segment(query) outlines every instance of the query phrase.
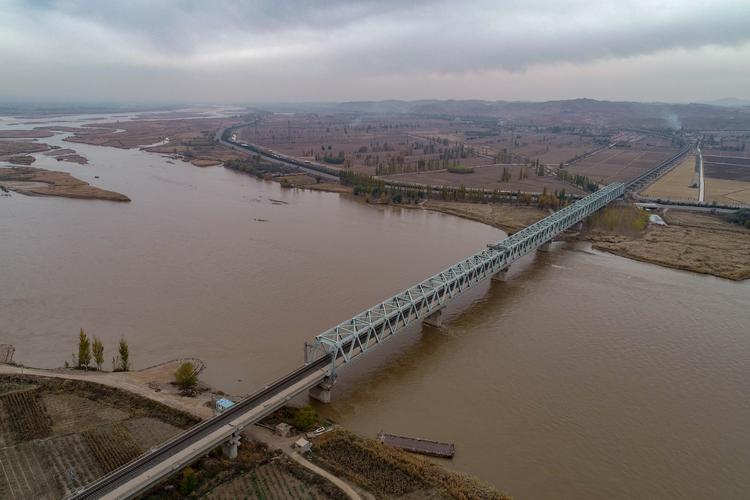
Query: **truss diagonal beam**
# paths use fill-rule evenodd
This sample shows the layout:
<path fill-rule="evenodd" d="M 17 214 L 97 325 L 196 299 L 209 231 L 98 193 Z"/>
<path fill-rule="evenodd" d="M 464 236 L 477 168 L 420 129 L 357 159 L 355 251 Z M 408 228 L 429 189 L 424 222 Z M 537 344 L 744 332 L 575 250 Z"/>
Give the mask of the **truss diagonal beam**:
<path fill-rule="evenodd" d="M 349 362 L 380 343 L 390 338 L 415 320 L 425 317 L 443 307 L 445 303 L 473 285 L 505 269 L 521 257 L 553 239 L 558 234 L 581 221 L 623 194 L 626 187 L 623 183 L 612 183 L 592 194 L 527 227 L 496 244 L 491 244 L 484 250 L 407 289 L 379 304 L 316 336 L 313 344 L 318 351 L 334 355 L 331 371 L 338 365 Z"/>

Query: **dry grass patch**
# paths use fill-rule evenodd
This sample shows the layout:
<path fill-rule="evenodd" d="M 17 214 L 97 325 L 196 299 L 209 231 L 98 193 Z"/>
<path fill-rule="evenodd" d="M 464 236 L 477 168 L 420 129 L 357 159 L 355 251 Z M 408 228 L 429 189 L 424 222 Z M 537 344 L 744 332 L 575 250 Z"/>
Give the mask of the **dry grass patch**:
<path fill-rule="evenodd" d="M 721 204 L 737 205 L 741 204 L 750 206 L 750 182 L 745 181 L 710 178 L 706 177 L 704 180 L 705 184 L 705 201 L 709 203 L 714 202 Z"/>
<path fill-rule="evenodd" d="M 651 226 L 639 235 L 629 235 L 606 233 L 591 233 L 586 236 L 592 242 L 594 248 L 637 260 L 673 268 L 706 274 L 734 280 L 750 279 L 750 231 L 711 215 L 669 211 L 664 216 L 669 226 Z"/>

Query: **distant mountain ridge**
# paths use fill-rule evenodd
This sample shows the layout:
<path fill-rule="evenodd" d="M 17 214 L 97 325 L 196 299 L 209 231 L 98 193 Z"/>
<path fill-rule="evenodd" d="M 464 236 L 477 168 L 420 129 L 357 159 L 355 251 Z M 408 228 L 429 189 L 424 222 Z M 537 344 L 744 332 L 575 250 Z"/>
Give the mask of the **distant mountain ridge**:
<path fill-rule="evenodd" d="M 679 104 L 654 102 L 606 101 L 584 98 L 538 102 L 466 100 L 416 100 L 354 101 L 335 103 L 284 103 L 260 105 L 256 108 L 278 112 L 374 114 L 403 114 L 461 119 L 494 119 L 522 125 L 549 126 L 580 126 L 597 128 L 622 127 L 678 130 L 684 127 L 690 129 L 713 129 L 750 130 L 750 108 L 730 108 L 721 105 L 700 103 Z"/>

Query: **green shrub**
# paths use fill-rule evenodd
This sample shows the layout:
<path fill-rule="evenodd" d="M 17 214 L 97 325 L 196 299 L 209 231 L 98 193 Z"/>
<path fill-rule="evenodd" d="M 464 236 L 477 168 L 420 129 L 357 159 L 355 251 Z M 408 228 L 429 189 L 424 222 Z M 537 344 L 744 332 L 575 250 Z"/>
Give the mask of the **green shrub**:
<path fill-rule="evenodd" d="M 310 406 L 304 406 L 304 407 L 297 409 L 292 420 L 294 427 L 302 431 L 308 431 L 313 429 L 318 423 L 318 416 L 314 408 Z"/>
<path fill-rule="evenodd" d="M 180 493 L 184 496 L 188 495 L 197 489 L 199 482 L 199 478 L 195 471 L 190 467 L 188 467 L 183 470 L 183 474 L 180 483 Z"/>
<path fill-rule="evenodd" d="M 175 373 L 175 383 L 180 389 L 183 395 L 194 395 L 197 386 L 198 380 L 194 365 L 190 362 L 186 362 L 181 364 Z"/>

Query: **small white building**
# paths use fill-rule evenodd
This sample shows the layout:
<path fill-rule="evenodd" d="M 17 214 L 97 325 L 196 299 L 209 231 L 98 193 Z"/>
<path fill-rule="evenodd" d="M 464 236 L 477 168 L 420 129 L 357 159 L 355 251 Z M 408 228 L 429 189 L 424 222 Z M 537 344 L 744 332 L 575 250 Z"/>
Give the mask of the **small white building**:
<path fill-rule="evenodd" d="M 301 453 L 305 453 L 310 451 L 313 444 L 306 439 L 304 438 L 300 438 L 294 443 L 293 447 L 298 451 Z"/>

